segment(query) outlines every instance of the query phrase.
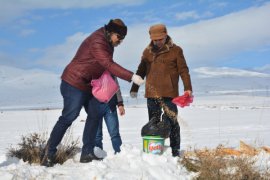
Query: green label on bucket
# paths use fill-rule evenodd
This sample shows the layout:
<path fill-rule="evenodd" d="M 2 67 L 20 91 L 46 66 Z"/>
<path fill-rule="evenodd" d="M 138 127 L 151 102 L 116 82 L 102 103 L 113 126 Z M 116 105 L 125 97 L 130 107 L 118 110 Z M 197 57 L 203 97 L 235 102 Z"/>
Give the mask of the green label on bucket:
<path fill-rule="evenodd" d="M 158 142 L 150 142 L 148 146 L 148 152 L 151 152 L 153 154 L 161 154 L 162 150 L 163 150 L 163 146 L 162 143 Z"/>
<path fill-rule="evenodd" d="M 147 153 L 156 154 L 162 154 L 163 152 L 164 142 L 164 138 L 162 138 L 158 136 L 143 136 L 143 151 Z"/>

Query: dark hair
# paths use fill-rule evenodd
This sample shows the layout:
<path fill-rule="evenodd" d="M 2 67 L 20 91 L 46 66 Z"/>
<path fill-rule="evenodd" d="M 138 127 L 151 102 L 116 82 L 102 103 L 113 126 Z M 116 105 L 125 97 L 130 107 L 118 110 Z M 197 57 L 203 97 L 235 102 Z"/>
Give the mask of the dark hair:
<path fill-rule="evenodd" d="M 111 19 L 107 25 L 105 25 L 105 28 L 110 34 L 111 32 L 118 33 L 120 36 L 125 37 L 127 33 L 127 26 L 125 25 L 121 19 Z"/>

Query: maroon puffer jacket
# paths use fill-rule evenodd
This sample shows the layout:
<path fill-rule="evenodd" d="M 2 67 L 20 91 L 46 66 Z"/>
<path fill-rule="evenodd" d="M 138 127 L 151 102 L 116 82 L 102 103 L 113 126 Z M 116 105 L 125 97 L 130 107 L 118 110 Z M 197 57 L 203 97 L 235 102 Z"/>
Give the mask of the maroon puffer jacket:
<path fill-rule="evenodd" d="M 71 85 L 81 90 L 90 92 L 91 88 L 90 83 L 92 79 L 96 79 L 100 77 L 105 70 L 106 69 L 114 75 L 122 79 L 126 80 L 130 82 L 133 74 L 131 71 L 127 70 L 113 61 L 113 53 L 114 49 L 109 43 L 106 39 L 105 34 L 105 29 L 102 27 L 93 33 L 83 41 L 78 50 L 75 56 L 65 69 L 61 77 L 65 81 Z"/>

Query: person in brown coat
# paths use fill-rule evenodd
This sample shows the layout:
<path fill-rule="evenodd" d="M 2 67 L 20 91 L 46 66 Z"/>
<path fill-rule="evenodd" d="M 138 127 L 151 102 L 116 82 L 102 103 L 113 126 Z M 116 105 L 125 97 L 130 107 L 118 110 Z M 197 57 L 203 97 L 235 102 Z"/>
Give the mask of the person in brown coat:
<path fill-rule="evenodd" d="M 42 165 L 47 166 L 53 166 L 55 162 L 55 158 L 57 150 L 57 147 L 61 141 L 67 129 L 78 116 L 83 106 L 87 114 L 87 117 L 83 134 L 83 144 L 80 162 L 85 163 L 95 160 L 100 160 L 100 158 L 96 157 L 94 153 L 95 139 L 97 132 L 100 117 L 98 117 L 98 109 L 100 102 L 91 94 L 91 80 L 99 78 L 106 69 L 113 75 L 130 82 L 131 81 L 139 85 L 144 83 L 143 79 L 139 76 L 124 68 L 115 62 L 114 62 L 113 57 L 114 47 L 118 46 L 123 40 L 127 33 L 127 27 L 121 19 L 111 19 L 108 24 L 100 28 L 94 32 L 83 41 L 80 46 L 71 62 L 66 67 L 61 77 L 62 80 L 60 89 L 64 102 L 62 113 L 55 125 L 50 135 L 47 145 L 46 152 L 42 161 Z"/>
<path fill-rule="evenodd" d="M 141 61 L 138 67 L 136 74 L 142 77 L 142 78 L 146 77 L 145 94 L 147 101 L 149 120 L 153 118 L 160 120 L 161 118 L 161 114 L 164 113 L 164 120 L 170 123 L 171 128 L 170 137 L 170 145 L 172 149 L 172 156 L 179 156 L 180 144 L 180 127 L 177 118 L 178 111 L 176 105 L 171 102 L 173 98 L 179 96 L 179 89 L 178 85 L 179 79 L 180 76 L 184 87 L 184 91 L 190 95 L 192 94 L 192 86 L 188 67 L 186 61 L 184 57 L 182 48 L 174 44 L 167 32 L 166 26 L 162 24 L 157 24 L 152 26 L 151 26 L 149 31 L 151 42 L 145 49 L 142 56 Z M 137 97 L 139 86 L 135 84 L 133 84 L 130 91 L 130 95 L 134 98 Z"/>

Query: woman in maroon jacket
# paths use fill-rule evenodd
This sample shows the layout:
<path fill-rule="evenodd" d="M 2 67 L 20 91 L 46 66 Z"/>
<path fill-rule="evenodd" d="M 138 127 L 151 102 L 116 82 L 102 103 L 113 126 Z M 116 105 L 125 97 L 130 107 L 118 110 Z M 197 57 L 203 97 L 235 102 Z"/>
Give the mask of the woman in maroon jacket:
<path fill-rule="evenodd" d="M 115 20 L 110 20 L 108 24 L 100 28 L 94 32 L 83 41 L 73 59 L 66 67 L 61 77 L 62 79 L 61 87 L 60 87 L 64 102 L 62 113 L 54 127 L 50 135 L 45 155 L 42 161 L 42 165 L 47 166 L 53 166 L 57 149 L 57 147 L 61 141 L 67 129 L 78 116 L 83 106 L 88 114 L 83 135 L 83 144 L 80 162 L 85 163 L 94 160 L 100 160 L 100 158 L 96 157 L 93 151 L 95 144 L 95 138 L 98 126 L 98 120 L 101 119 L 97 116 L 98 108 L 98 103 L 100 103 L 91 93 L 91 87 L 90 83 L 92 79 L 96 79 L 100 77 L 105 70 L 107 70 L 115 76 L 130 82 L 132 81 L 136 84 L 140 85 L 144 83 L 144 80 L 139 76 L 126 69 L 114 62 L 113 57 L 114 47 L 118 46 L 123 40 L 127 33 L 127 28 L 121 19 L 113 19 Z"/>

